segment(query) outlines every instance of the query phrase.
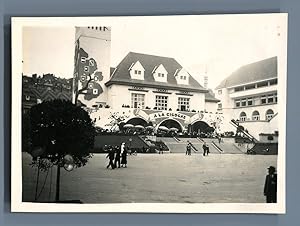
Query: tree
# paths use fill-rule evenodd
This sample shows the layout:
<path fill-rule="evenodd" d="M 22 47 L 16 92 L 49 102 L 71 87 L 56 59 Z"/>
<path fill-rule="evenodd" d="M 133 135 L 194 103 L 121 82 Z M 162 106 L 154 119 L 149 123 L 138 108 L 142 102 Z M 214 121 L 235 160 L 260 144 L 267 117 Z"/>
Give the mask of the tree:
<path fill-rule="evenodd" d="M 47 101 L 32 107 L 30 111 L 30 136 L 32 155 L 48 161 L 43 161 L 52 163 L 41 167 L 49 168 L 51 164 L 57 165 L 57 190 L 56 202 L 59 198 L 59 176 L 60 168 L 64 163 L 65 156 L 72 156 L 72 161 L 75 167 L 80 167 L 85 165 L 91 156 L 90 152 L 94 145 L 95 129 L 89 114 L 82 108 L 73 104 L 69 101 L 61 100 L 54 100 L 50 101 Z M 34 154 L 34 150 L 40 150 L 41 150 L 38 155 Z M 39 162 L 37 166 L 41 166 Z"/>

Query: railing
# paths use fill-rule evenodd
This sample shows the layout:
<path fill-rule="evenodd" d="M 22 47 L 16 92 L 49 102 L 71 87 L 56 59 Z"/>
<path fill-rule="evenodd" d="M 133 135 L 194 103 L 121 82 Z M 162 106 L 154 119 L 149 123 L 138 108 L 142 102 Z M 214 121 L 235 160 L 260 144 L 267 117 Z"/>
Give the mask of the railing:
<path fill-rule="evenodd" d="M 178 142 L 180 142 L 180 139 L 174 136 L 173 135 L 173 139 L 177 141 Z"/>
<path fill-rule="evenodd" d="M 224 151 L 218 146 L 217 145 L 214 141 L 212 141 L 212 145 L 221 153 L 224 153 Z"/>
<path fill-rule="evenodd" d="M 253 137 L 250 133 L 246 132 L 244 129 L 239 131 L 241 132 L 254 142 L 258 142 L 257 141 L 254 136 Z M 239 124 L 234 120 L 233 119 L 229 122 L 236 128 L 238 128 Z"/>

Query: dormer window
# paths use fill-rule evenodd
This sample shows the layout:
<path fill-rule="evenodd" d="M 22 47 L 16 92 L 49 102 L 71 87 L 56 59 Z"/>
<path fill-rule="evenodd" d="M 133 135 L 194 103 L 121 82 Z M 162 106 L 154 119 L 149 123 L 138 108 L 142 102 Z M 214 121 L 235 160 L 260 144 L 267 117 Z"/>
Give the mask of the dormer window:
<path fill-rule="evenodd" d="M 167 82 L 167 75 L 168 73 L 165 68 L 161 63 L 159 66 L 155 66 L 155 67 L 152 72 L 153 74 L 153 78 L 154 76 L 155 81 L 162 82 Z"/>
<path fill-rule="evenodd" d="M 131 64 L 130 68 L 128 69 L 130 74 L 131 78 L 134 79 L 144 80 L 144 74 L 145 70 L 141 63 L 138 61 L 136 62 Z"/>
<path fill-rule="evenodd" d="M 139 70 L 135 70 L 135 72 L 134 73 L 138 75 L 141 75 L 141 71 Z"/>
<path fill-rule="evenodd" d="M 189 83 L 189 74 L 185 69 L 181 68 L 179 71 L 176 71 L 175 76 L 177 83 L 180 84 L 188 85 Z"/>

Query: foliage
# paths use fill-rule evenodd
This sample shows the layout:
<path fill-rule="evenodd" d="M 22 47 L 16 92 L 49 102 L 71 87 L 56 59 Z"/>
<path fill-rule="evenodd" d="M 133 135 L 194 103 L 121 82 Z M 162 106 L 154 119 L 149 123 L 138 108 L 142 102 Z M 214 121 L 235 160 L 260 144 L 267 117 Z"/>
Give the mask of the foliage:
<path fill-rule="evenodd" d="M 94 143 L 95 131 L 92 121 L 88 113 L 79 106 L 74 105 L 70 101 L 58 100 L 53 100 L 51 101 L 47 101 L 32 107 L 30 111 L 30 138 L 33 151 L 36 148 L 40 147 L 44 150 L 41 157 L 48 160 L 53 164 L 60 164 L 62 157 L 69 153 L 74 159 L 74 163 L 78 168 L 86 164 L 91 156 L 90 151 L 93 147 Z"/>
<path fill-rule="evenodd" d="M 30 151 L 30 135 L 29 137 L 30 129 L 30 118 L 29 113 L 24 113 L 22 116 L 22 151 Z"/>

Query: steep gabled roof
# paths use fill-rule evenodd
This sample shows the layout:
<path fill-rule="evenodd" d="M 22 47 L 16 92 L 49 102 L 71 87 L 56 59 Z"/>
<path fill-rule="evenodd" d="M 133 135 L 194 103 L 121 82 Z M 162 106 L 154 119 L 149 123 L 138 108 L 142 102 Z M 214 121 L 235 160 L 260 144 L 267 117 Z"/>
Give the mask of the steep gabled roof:
<path fill-rule="evenodd" d="M 228 87 L 238 86 L 244 84 L 254 83 L 258 81 L 265 80 L 277 77 L 277 57 L 273 57 L 264 60 L 245 65 L 241 67 L 234 72 L 228 77 L 221 82 L 216 88 L 217 89 L 225 88 Z"/>
<path fill-rule="evenodd" d="M 192 76 L 190 76 L 188 85 L 178 84 L 174 75 L 174 74 L 183 67 L 173 58 L 165 57 L 150 55 L 138 53 L 130 52 L 120 63 L 117 67 L 110 80 L 106 84 L 107 87 L 113 84 L 130 85 L 136 85 L 149 87 L 170 89 L 183 90 L 198 92 L 207 92 L 207 90 L 200 85 Z M 131 79 L 129 69 L 131 65 L 138 61 L 141 63 L 145 70 L 144 75 L 144 80 Z M 159 82 L 154 80 L 153 74 L 153 70 L 161 64 L 164 66 L 168 73 L 167 78 L 167 82 Z"/>

